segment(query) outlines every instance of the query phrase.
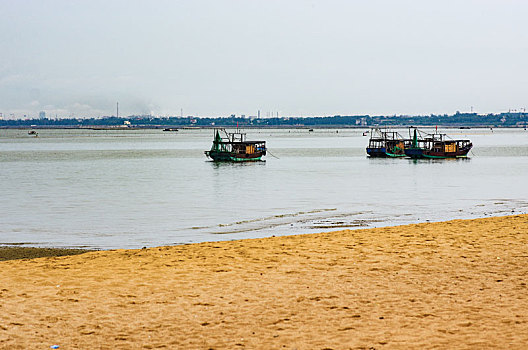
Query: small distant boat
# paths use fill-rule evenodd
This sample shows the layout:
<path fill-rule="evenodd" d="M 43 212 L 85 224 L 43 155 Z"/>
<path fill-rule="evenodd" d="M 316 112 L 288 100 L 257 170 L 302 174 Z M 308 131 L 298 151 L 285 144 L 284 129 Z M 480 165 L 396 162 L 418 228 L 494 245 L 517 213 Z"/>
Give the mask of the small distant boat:
<path fill-rule="evenodd" d="M 406 141 L 399 132 L 391 131 L 384 131 L 378 128 L 372 128 L 370 131 L 370 135 L 369 144 L 366 149 L 367 153 L 370 157 L 396 158 L 401 157 L 405 157 L 405 145 Z"/>
<path fill-rule="evenodd" d="M 174 131 L 178 131 L 178 129 L 176 128 L 167 128 L 163 129 L 163 131 L 174 132 Z"/>
<path fill-rule="evenodd" d="M 312 132 L 315 130 L 311 128 L 307 131 Z"/>
<path fill-rule="evenodd" d="M 451 139 L 445 134 L 438 133 L 430 134 L 419 131 L 417 128 L 410 128 L 408 133 L 413 134 L 410 144 L 405 149 L 405 154 L 409 157 L 417 159 L 424 158 L 434 158 L 438 159 L 449 158 L 457 158 L 466 157 L 473 145 L 470 140 L 463 139 L 455 140 Z"/>
<path fill-rule="evenodd" d="M 32 135 L 33 136 L 38 137 L 38 133 L 36 131 L 32 130 L 30 130 L 29 132 L 28 130 L 28 135 Z"/>
<path fill-rule="evenodd" d="M 258 161 L 262 160 L 261 158 L 266 155 L 266 146 L 265 141 L 246 141 L 246 133 L 242 133 L 238 130 L 233 133 L 229 133 L 224 129 L 214 129 L 214 135 L 213 144 L 210 150 L 204 152 L 206 156 L 217 162 L 237 162 Z M 223 136 L 219 133 L 223 132 Z"/>

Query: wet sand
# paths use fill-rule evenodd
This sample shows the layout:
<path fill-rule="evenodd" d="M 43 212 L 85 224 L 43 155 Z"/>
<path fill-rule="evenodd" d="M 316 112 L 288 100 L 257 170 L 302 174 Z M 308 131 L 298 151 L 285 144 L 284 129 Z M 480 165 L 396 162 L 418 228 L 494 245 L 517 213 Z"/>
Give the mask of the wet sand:
<path fill-rule="evenodd" d="M 346 349 L 350 348 L 377 349 L 412 349 L 435 348 L 474 349 L 493 348 L 524 349 L 528 343 L 528 215 L 514 216 L 337 232 L 134 250 L 100 251 L 72 256 L 5 261 L 0 263 L 0 349 L 45 349 L 56 343 L 62 349 L 280 349 Z"/>
<path fill-rule="evenodd" d="M 44 257 L 51 257 L 73 255 L 82 254 L 93 250 L 81 249 L 50 248 L 26 247 L 22 247 L 14 245 L 4 246 L 0 246 L 0 261 L 19 259 L 30 259 Z"/>

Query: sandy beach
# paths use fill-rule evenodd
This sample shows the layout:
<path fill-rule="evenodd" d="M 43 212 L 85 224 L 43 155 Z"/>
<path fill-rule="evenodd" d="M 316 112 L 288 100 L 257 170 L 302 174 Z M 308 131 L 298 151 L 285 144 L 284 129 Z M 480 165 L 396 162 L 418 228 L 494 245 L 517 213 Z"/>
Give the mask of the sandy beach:
<path fill-rule="evenodd" d="M 513 216 L 325 233 L 132 250 L 99 251 L 70 256 L 0 261 L 0 349 L 47 349 L 54 344 L 62 349 L 334 349 L 426 349 L 430 348 L 471 349 L 495 348 L 524 349 L 528 343 L 528 215 Z"/>

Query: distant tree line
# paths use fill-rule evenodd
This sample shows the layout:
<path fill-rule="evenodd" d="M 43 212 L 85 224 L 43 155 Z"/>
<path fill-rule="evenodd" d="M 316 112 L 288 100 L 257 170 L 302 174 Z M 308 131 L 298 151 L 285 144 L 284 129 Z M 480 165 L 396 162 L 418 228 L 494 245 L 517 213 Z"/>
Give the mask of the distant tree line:
<path fill-rule="evenodd" d="M 207 117 L 163 117 L 143 116 L 84 118 L 48 119 L 49 118 L 35 119 L 0 120 L 0 127 L 74 127 L 78 128 L 101 127 L 163 128 L 168 127 L 232 127 L 236 126 L 245 127 L 328 127 L 332 126 L 339 127 L 401 126 L 434 125 L 452 127 L 526 127 L 528 123 L 528 113 L 516 112 L 483 115 L 475 113 L 457 113 L 450 115 L 406 116 L 371 116 L 367 115 L 351 116 L 303 117 L 274 117 L 270 118 L 238 117 L 234 116 L 217 118 Z"/>

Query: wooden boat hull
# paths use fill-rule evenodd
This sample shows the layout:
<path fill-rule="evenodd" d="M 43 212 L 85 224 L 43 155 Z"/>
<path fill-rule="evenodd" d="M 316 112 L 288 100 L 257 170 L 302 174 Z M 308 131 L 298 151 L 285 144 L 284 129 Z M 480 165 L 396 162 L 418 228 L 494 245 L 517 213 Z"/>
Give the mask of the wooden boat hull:
<path fill-rule="evenodd" d="M 404 154 L 398 154 L 392 153 L 387 151 L 386 148 L 368 148 L 366 149 L 368 156 L 375 158 L 398 158 L 407 156 L 403 153 Z"/>
<path fill-rule="evenodd" d="M 222 152 L 206 151 L 205 154 L 215 162 L 243 162 L 260 161 L 265 152 L 259 152 L 251 154 L 239 154 L 231 152 Z"/>
<path fill-rule="evenodd" d="M 405 148 L 405 155 L 411 158 L 416 159 L 436 159 L 457 158 L 461 158 L 466 157 L 472 146 L 457 150 L 456 152 L 436 152 L 419 148 Z"/>

